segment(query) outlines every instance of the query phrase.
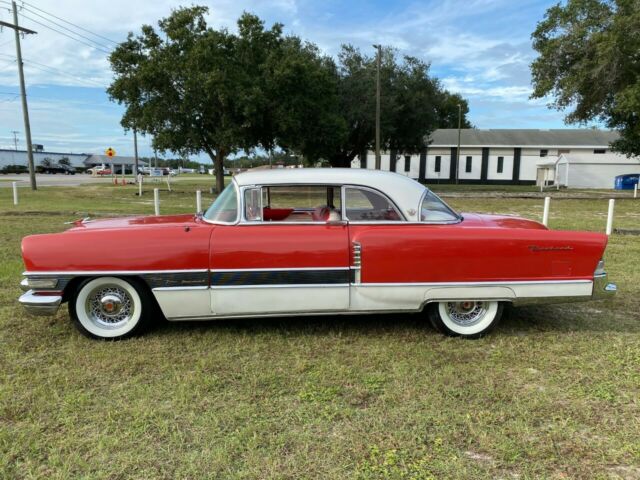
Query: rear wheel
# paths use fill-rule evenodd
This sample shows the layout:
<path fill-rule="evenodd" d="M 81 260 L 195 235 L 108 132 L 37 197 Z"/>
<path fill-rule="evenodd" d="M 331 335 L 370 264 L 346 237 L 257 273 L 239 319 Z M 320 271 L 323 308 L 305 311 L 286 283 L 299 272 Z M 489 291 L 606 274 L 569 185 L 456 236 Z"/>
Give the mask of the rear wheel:
<path fill-rule="evenodd" d="M 497 325 L 502 315 L 503 307 L 501 303 L 497 301 L 469 301 L 443 302 L 435 303 L 429 306 L 428 315 L 433 326 L 440 332 L 449 336 L 458 336 L 471 339 L 479 338 L 488 333 Z"/>
<path fill-rule="evenodd" d="M 79 331 L 88 337 L 103 339 L 123 339 L 141 333 L 149 323 L 153 310 L 153 305 L 146 287 L 134 279 L 125 279 L 114 277 L 100 277 L 85 281 L 79 286 L 74 296 L 69 302 L 69 313 Z"/>

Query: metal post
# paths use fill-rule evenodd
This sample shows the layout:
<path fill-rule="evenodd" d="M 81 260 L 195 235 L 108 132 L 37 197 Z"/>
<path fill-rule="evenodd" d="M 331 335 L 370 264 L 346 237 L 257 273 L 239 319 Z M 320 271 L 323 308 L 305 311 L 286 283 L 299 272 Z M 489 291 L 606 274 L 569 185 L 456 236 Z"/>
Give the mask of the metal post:
<path fill-rule="evenodd" d="M 375 130 L 375 170 L 381 170 L 381 155 L 380 151 L 381 137 L 381 84 L 380 76 L 381 64 L 381 44 L 373 45 L 377 49 L 376 70 L 376 107 Z"/>
<path fill-rule="evenodd" d="M 638 189 L 638 185 L 637 182 L 634 186 L 634 198 L 637 198 Z"/>
<path fill-rule="evenodd" d="M 606 235 L 610 236 L 612 232 L 613 220 L 614 213 L 615 199 L 610 199 L 609 202 L 607 220 L 606 231 Z"/>
<path fill-rule="evenodd" d="M 456 155 L 455 176 L 455 183 L 458 184 L 459 172 L 459 161 L 460 157 L 461 139 L 461 104 L 458 104 L 459 115 L 458 116 L 458 128 L 457 151 Z"/>
<path fill-rule="evenodd" d="M 16 50 L 18 68 L 21 93 L 23 115 L 24 119 L 26 143 L 27 145 L 28 163 L 30 183 L 32 190 L 37 190 L 32 144 L 31 134 L 25 83 L 24 76 L 18 21 L 17 7 L 15 1 L 12 1 Z M 27 31 L 27 33 L 36 33 L 32 31 Z"/>
<path fill-rule="evenodd" d="M 154 208 L 155 216 L 159 216 L 160 214 L 160 208 L 159 201 L 160 203 L 159 196 L 159 190 L 158 188 L 154 188 Z"/>
<path fill-rule="evenodd" d="M 202 213 L 202 192 L 199 190 L 197 190 L 196 193 L 196 213 L 198 214 Z"/>
<path fill-rule="evenodd" d="M 12 182 L 13 196 L 13 203 L 14 205 L 18 205 L 18 197 L 17 182 Z"/>
<path fill-rule="evenodd" d="M 142 175 L 140 174 L 138 174 L 138 185 L 139 187 L 138 192 L 138 196 L 141 197 L 142 195 Z"/>
<path fill-rule="evenodd" d="M 550 197 L 546 196 L 544 200 L 544 204 L 543 215 L 542 221 L 543 225 L 548 226 L 549 211 L 550 203 Z"/>

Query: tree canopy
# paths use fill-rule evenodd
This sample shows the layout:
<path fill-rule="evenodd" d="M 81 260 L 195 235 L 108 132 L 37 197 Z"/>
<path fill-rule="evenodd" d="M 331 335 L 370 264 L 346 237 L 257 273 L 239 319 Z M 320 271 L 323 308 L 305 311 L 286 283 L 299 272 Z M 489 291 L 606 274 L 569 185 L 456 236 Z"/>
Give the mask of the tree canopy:
<path fill-rule="evenodd" d="M 124 127 L 152 136 L 154 148 L 183 155 L 206 152 L 213 161 L 219 191 L 223 186 L 223 162 L 227 156 L 241 150 L 249 152 L 257 148 L 267 151 L 281 150 L 303 156 L 307 163 L 326 160 L 333 166 L 349 166 L 352 159 L 374 144 L 376 58 L 364 55 L 352 46 L 343 46 L 337 62 L 320 51 L 318 47 L 295 36 L 284 35 L 282 25 L 276 23 L 269 28 L 255 15 L 244 13 L 237 22 L 237 33 L 214 29 L 206 25 L 207 7 L 194 6 L 174 10 L 168 17 L 159 21 L 157 27 L 143 25 L 138 35 L 131 34 L 109 56 L 114 78 L 108 89 L 109 97 L 127 107 L 121 122 Z M 424 139 L 435 127 L 457 127 L 458 104 L 462 104 L 463 126 L 468 127 L 466 100 L 446 91 L 437 80 L 429 75 L 429 64 L 412 57 L 403 57 L 400 61 L 392 49 L 384 48 L 381 68 L 383 148 L 393 148 L 403 151 L 420 151 L 424 146 Z"/>
<path fill-rule="evenodd" d="M 589 121 L 601 121 L 609 127 L 620 131 L 621 139 L 613 143 L 614 148 L 629 155 L 640 155 L 640 0 L 568 0 L 565 5 L 559 4 L 547 10 L 545 17 L 538 25 L 532 36 L 534 49 L 540 54 L 531 65 L 534 89 L 533 98 L 542 98 L 551 95 L 555 98 L 551 106 L 559 110 L 569 110 L 565 120 L 570 123 L 585 123 Z"/>

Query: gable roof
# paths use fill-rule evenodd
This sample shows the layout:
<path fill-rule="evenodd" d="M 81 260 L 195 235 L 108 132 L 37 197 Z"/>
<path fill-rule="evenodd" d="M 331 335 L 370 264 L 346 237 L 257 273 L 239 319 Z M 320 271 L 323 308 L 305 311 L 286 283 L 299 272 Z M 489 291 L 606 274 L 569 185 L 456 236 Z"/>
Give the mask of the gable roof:
<path fill-rule="evenodd" d="M 608 148 L 611 143 L 619 138 L 618 132 L 607 130 L 585 129 L 553 129 L 549 130 L 531 129 L 461 129 L 461 146 L 466 147 L 566 147 L 583 147 Z M 458 129 L 439 129 L 434 131 L 430 137 L 430 147 L 443 146 L 452 147 L 457 146 Z"/>

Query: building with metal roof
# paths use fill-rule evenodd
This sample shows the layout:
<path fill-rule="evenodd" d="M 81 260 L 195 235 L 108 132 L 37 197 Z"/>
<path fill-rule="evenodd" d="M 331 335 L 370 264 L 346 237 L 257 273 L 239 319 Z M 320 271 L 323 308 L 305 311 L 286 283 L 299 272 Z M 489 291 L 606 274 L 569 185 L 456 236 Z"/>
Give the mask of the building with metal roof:
<path fill-rule="evenodd" d="M 33 152 L 35 166 L 41 165 L 43 161 L 55 164 L 64 159 L 68 160 L 69 164 L 77 169 L 82 170 L 97 166 L 103 166 L 111 168 L 112 172 L 116 173 L 120 173 L 123 167 L 128 172 L 132 171 L 135 164 L 135 158 L 128 156 L 121 156 L 109 157 L 105 155 L 100 155 L 83 153 L 55 152 L 40 150 Z M 5 167 L 12 166 L 22 166 L 26 167 L 28 163 L 28 155 L 26 150 L 4 149 L 0 149 L 0 173 Z M 146 166 L 145 162 L 139 161 L 139 166 Z"/>
<path fill-rule="evenodd" d="M 561 156 L 578 156 L 589 161 L 585 163 L 593 172 L 586 175 L 601 178 L 598 188 L 613 188 L 612 178 L 617 174 L 620 157 L 611 153 L 611 143 L 620 137 L 616 131 L 592 129 L 554 129 L 550 130 L 534 129 L 462 129 L 460 137 L 460 153 L 458 157 L 458 129 L 438 129 L 429 136 L 427 145 L 421 153 L 405 153 L 392 150 L 381 154 L 382 169 L 397 172 L 426 183 L 453 183 L 550 185 L 555 183 L 556 164 Z M 354 160 L 351 167 L 375 169 L 375 152 L 369 151 Z M 631 159 L 626 165 L 634 171 L 634 163 L 639 159 Z M 584 186 L 570 183 L 572 187 Z M 584 188 L 589 188 L 585 183 Z"/>

